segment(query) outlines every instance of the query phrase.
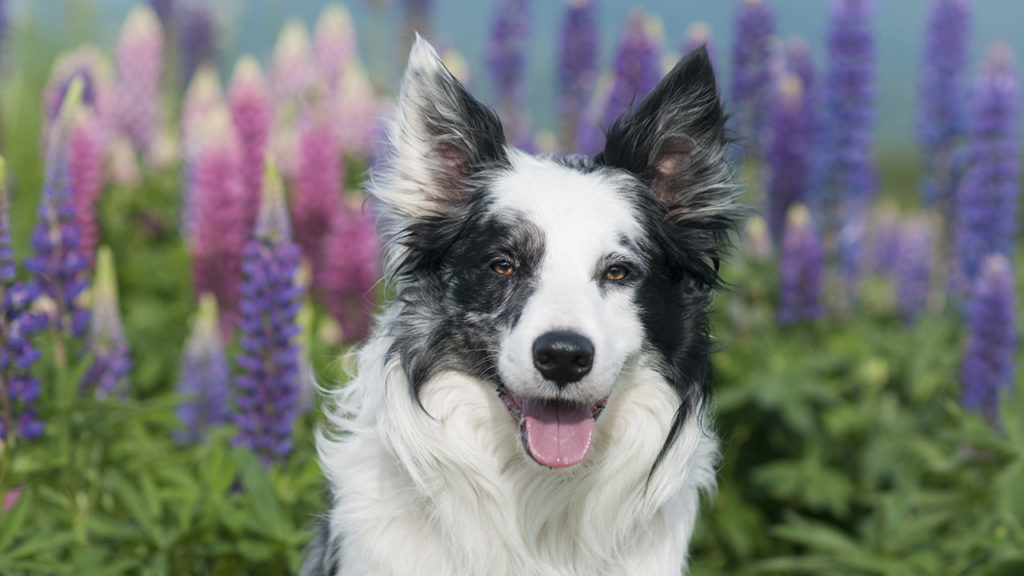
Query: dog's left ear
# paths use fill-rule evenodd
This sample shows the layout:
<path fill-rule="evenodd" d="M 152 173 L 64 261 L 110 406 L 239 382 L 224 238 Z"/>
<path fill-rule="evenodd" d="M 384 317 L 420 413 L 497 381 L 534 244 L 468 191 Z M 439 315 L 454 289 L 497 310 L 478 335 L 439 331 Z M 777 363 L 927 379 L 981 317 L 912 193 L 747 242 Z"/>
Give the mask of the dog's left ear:
<path fill-rule="evenodd" d="M 732 169 L 725 155 L 728 142 L 725 133 L 725 118 L 719 98 L 713 69 L 705 47 L 690 51 L 637 107 L 619 117 L 608 131 L 605 148 L 595 159 L 595 163 L 627 170 L 648 183 L 655 197 L 666 209 L 666 218 L 676 224 L 699 228 L 716 236 L 723 235 L 731 228 L 736 217 L 738 190 L 733 181 Z"/>

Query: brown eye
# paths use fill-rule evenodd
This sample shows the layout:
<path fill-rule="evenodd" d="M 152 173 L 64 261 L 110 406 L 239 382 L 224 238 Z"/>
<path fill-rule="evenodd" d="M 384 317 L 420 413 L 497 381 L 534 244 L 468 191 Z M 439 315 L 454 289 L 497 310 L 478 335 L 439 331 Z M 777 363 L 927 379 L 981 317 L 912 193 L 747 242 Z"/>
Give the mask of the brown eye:
<path fill-rule="evenodd" d="M 604 277 L 608 280 L 613 281 L 618 281 L 622 280 L 628 276 L 629 272 L 626 267 L 618 265 L 612 265 L 607 268 L 604 273 Z"/>
<path fill-rule="evenodd" d="M 512 263 L 507 260 L 502 259 L 495 262 L 490 265 L 493 271 L 500 275 L 507 276 L 512 276 L 515 272 L 515 268 Z"/>

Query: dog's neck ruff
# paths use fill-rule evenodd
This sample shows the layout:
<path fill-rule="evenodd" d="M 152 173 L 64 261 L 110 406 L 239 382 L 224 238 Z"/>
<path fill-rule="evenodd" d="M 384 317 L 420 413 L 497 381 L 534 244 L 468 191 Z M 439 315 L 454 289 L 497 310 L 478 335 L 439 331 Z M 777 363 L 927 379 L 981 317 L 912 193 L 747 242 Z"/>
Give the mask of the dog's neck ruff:
<path fill-rule="evenodd" d="M 317 438 L 320 456 L 335 496 L 329 519 L 331 548 L 337 550 L 337 574 L 479 574 L 484 575 L 679 574 L 696 518 L 700 491 L 713 487 L 717 442 L 701 425 L 698 413 L 688 417 L 679 437 L 652 475 L 648 477 L 673 417 L 674 393 L 644 358 L 637 361 L 595 425 L 591 449 L 584 460 L 571 468 L 551 469 L 535 463 L 524 451 L 516 431 L 517 422 L 489 385 L 459 372 L 440 373 L 421 388 L 422 410 L 411 396 L 397 359 L 388 357 L 389 338 L 376 338 L 359 353 L 359 374 L 338 396 L 328 415 L 334 433 Z"/>

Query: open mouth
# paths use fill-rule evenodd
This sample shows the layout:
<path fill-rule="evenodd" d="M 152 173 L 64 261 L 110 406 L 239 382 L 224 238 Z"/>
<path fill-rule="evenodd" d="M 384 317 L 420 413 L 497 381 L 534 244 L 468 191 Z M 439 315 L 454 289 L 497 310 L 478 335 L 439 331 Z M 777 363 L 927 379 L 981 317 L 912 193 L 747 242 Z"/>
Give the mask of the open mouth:
<path fill-rule="evenodd" d="M 499 385 L 497 393 L 512 415 L 518 419 L 521 438 L 528 453 L 539 464 L 553 468 L 569 467 L 581 462 L 589 452 L 595 421 L 606 405 L 607 397 L 595 403 L 584 403 L 558 399 L 520 398 L 503 385 Z"/>

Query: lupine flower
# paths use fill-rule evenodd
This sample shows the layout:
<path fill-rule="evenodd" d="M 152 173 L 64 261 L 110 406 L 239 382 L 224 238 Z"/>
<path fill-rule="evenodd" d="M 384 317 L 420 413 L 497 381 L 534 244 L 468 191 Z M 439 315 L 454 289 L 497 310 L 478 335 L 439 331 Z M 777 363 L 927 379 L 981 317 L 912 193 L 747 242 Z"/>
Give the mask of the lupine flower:
<path fill-rule="evenodd" d="M 89 342 L 90 350 L 93 355 L 93 361 L 83 379 L 83 386 L 102 399 L 116 394 L 123 395 L 129 390 L 128 377 L 132 367 L 132 361 L 128 344 L 125 338 L 123 323 L 121 317 L 116 277 L 112 255 L 109 248 L 104 246 L 98 252 L 96 273 L 92 295 L 91 336 Z"/>
<path fill-rule="evenodd" d="M 187 86 L 193 74 L 201 65 L 206 64 L 216 65 L 217 53 L 219 45 L 219 34 L 217 24 L 208 6 L 196 3 L 190 3 L 182 12 L 180 16 L 181 20 L 178 29 L 181 60 L 181 75 L 182 84 Z"/>
<path fill-rule="evenodd" d="M 709 57 L 713 62 L 715 59 L 714 55 L 716 51 L 712 42 L 712 30 L 710 26 L 707 22 L 698 21 L 691 24 L 687 29 L 681 51 L 684 56 L 690 52 L 703 46 L 707 49 Z"/>
<path fill-rule="evenodd" d="M 596 20 L 593 0 L 570 0 L 562 23 L 558 75 L 558 108 L 561 119 L 562 143 L 565 150 L 575 150 L 575 137 L 581 116 L 597 77 L 596 63 L 597 47 Z"/>
<path fill-rule="evenodd" d="M 772 38 L 775 32 L 775 20 L 773 11 L 764 0 L 743 0 L 735 18 L 736 41 L 733 46 L 732 60 L 733 66 L 732 97 L 737 113 L 740 135 L 756 157 L 759 152 L 764 129 L 770 112 L 772 82 L 771 66 L 772 54 Z"/>
<path fill-rule="evenodd" d="M 868 239 L 870 248 L 866 263 L 870 272 L 882 275 L 889 275 L 894 273 L 898 265 L 901 242 L 905 234 L 900 214 L 892 204 L 882 203 L 872 214 L 868 228 Z"/>
<path fill-rule="evenodd" d="M 322 102 L 312 102 L 302 120 L 298 171 L 294 182 L 291 206 L 292 221 L 295 226 L 296 238 L 306 259 L 316 268 L 320 261 L 319 257 L 321 244 L 330 226 L 332 214 L 336 211 L 341 195 L 344 177 L 336 134 L 329 122 L 329 116 Z"/>
<path fill-rule="evenodd" d="M 202 140 L 201 136 L 203 123 L 214 110 L 222 109 L 224 105 L 223 91 L 217 71 L 211 66 L 201 66 L 194 75 L 185 95 L 182 111 L 181 124 L 181 136 L 183 151 L 183 163 L 181 229 L 183 238 L 190 243 L 195 241 L 196 231 L 196 164 L 199 157 Z"/>
<path fill-rule="evenodd" d="M 603 147 L 605 143 L 605 134 L 604 129 L 608 127 L 603 125 L 606 108 L 614 80 L 610 74 L 604 74 L 598 78 L 597 84 L 579 120 L 575 136 L 576 152 L 590 155 L 597 154 Z"/>
<path fill-rule="evenodd" d="M 164 30 L 169 31 L 172 27 L 174 22 L 175 4 L 174 0 L 150 0 L 149 4 L 158 18 Z"/>
<path fill-rule="evenodd" d="M 779 266 L 781 279 L 778 319 L 780 323 L 789 323 L 817 319 L 823 314 L 822 297 L 822 279 L 823 257 L 821 241 L 813 224 L 810 213 L 802 204 L 791 207 L 787 217 L 787 227 L 781 250 Z"/>
<path fill-rule="evenodd" d="M 832 5 L 827 38 L 829 63 L 825 83 L 826 129 L 828 164 L 826 168 L 827 195 L 822 204 L 826 231 L 839 230 L 838 246 L 845 286 L 852 292 L 856 286 L 861 272 L 862 242 L 866 209 L 874 195 L 875 179 L 871 134 L 873 120 L 874 80 L 874 47 L 870 21 L 875 7 L 872 0 L 835 0 Z"/>
<path fill-rule="evenodd" d="M 606 103 L 604 118 L 604 127 L 610 127 L 616 118 L 626 110 L 641 101 L 654 87 L 660 79 L 662 74 L 660 55 L 662 35 L 659 22 L 638 8 L 634 8 L 630 12 L 617 49 L 614 61 L 614 81 Z"/>
<path fill-rule="evenodd" d="M 342 76 L 342 72 L 349 63 L 358 59 L 358 50 L 355 31 L 350 14 L 344 6 L 339 4 L 329 4 L 321 11 L 314 34 L 314 47 L 316 59 L 322 77 L 331 90 L 336 90 Z"/>
<path fill-rule="evenodd" d="M 809 202 L 812 170 L 813 134 L 812 118 L 807 115 L 806 100 L 813 97 L 805 91 L 799 76 L 788 74 L 779 79 L 770 121 L 770 135 L 768 143 L 767 157 L 769 169 L 767 202 L 768 206 L 768 221 L 775 244 L 781 241 L 784 232 L 786 215 L 793 204 Z"/>
<path fill-rule="evenodd" d="M 377 114 L 377 104 L 369 77 L 359 60 L 354 60 L 345 67 L 332 103 L 334 118 L 333 124 L 341 151 L 347 154 L 361 157 L 369 153 L 370 140 L 372 136 L 374 119 Z"/>
<path fill-rule="evenodd" d="M 301 255 L 298 246 L 291 240 L 291 231 L 279 180 L 271 166 L 268 173 L 255 234 L 246 246 L 244 255 L 241 318 L 239 324 L 241 350 L 237 358 L 239 373 L 236 379 L 236 423 L 239 429 L 238 443 L 250 447 L 267 464 L 288 455 L 292 447 L 291 436 L 299 399 L 299 368 L 300 352 L 297 339 L 301 330 L 296 320 L 302 302 L 303 290 L 296 280 Z"/>
<path fill-rule="evenodd" d="M 239 280 L 242 252 L 247 234 L 244 225 L 245 211 L 240 149 L 229 112 L 222 107 L 209 112 L 202 128 L 200 150 L 195 167 L 195 240 L 192 247 L 193 257 L 193 276 L 197 294 L 212 293 L 216 298 L 220 307 L 222 332 L 226 337 L 231 334 L 238 310 Z"/>
<path fill-rule="evenodd" d="M 329 233 L 323 245 L 321 266 L 317 269 L 316 286 L 321 299 L 328 310 L 341 326 L 344 339 L 348 341 L 357 341 L 366 337 L 370 329 L 374 304 L 373 288 L 380 276 L 379 251 L 371 215 L 362 211 L 362 202 L 352 202 L 353 205 L 345 205 L 336 210 Z"/>
<path fill-rule="evenodd" d="M 901 313 L 908 321 L 915 319 L 926 309 L 929 301 L 932 274 L 934 262 L 935 229 L 930 220 L 922 215 L 913 218 L 904 226 L 899 243 L 894 274 L 898 306 Z"/>
<path fill-rule="evenodd" d="M 925 47 L 919 87 L 920 111 L 918 121 L 918 134 L 925 154 L 926 174 L 922 189 L 923 196 L 928 203 L 939 207 L 949 217 L 958 179 L 955 169 L 955 154 L 965 132 L 965 106 L 964 75 L 968 60 L 970 13 L 968 0 L 932 0 L 926 31 Z"/>
<path fill-rule="evenodd" d="M 6 0 L 0 0 L 0 64 L 2 64 L 3 56 L 6 56 L 6 50 L 4 46 L 8 37 L 9 20 L 8 15 L 8 8 Z"/>
<path fill-rule="evenodd" d="M 177 387 L 178 392 L 184 399 L 177 409 L 177 417 L 184 427 L 174 436 L 180 443 L 199 443 L 210 428 L 230 421 L 230 407 L 231 377 L 230 368 L 220 333 L 216 298 L 210 293 L 200 296 L 198 312 L 193 321 L 191 331 L 185 346 Z"/>
<path fill-rule="evenodd" d="M 82 82 L 76 79 L 69 90 L 58 118 L 46 140 L 46 161 L 43 192 L 39 207 L 39 221 L 31 237 L 34 252 L 24 263 L 26 268 L 33 276 L 36 290 L 51 299 L 56 304 L 56 313 L 50 321 L 52 327 L 67 334 L 80 336 L 88 324 L 88 311 L 81 307 L 78 297 L 86 287 L 86 262 L 79 252 L 79 234 L 75 221 L 70 169 L 71 155 L 70 138 L 72 121 L 78 110 L 81 98 Z"/>
<path fill-rule="evenodd" d="M 817 96 L 817 78 L 818 74 L 809 48 L 805 39 L 798 37 L 792 37 L 787 40 L 785 46 L 785 72 L 795 74 L 800 80 L 804 92 L 808 97 L 804 99 L 809 117 L 816 117 L 815 101 Z"/>
<path fill-rule="evenodd" d="M 243 57 L 236 66 L 229 90 L 229 105 L 235 128 L 242 150 L 244 205 L 246 209 L 245 222 L 245 230 L 251 230 L 257 216 L 264 169 L 264 161 L 272 116 L 269 88 L 258 63 L 253 57 Z"/>
<path fill-rule="evenodd" d="M 136 5 L 129 14 L 121 31 L 117 47 L 117 91 L 116 116 L 119 129 L 127 136 L 142 156 L 147 157 L 154 140 L 159 123 L 160 101 L 160 81 L 163 70 L 163 55 L 164 39 L 157 17 L 148 5 Z"/>
<path fill-rule="evenodd" d="M 273 65 L 271 73 L 272 87 L 276 102 L 280 103 L 294 100 L 303 94 L 315 79 L 316 69 L 308 32 L 304 23 L 299 20 L 289 20 L 283 25 L 274 49 Z"/>
<path fill-rule="evenodd" d="M 753 216 L 747 220 L 743 237 L 743 241 L 744 253 L 756 261 L 766 261 L 772 257 L 774 250 L 774 244 L 766 221 L 761 216 Z"/>
<path fill-rule="evenodd" d="M 973 295 L 968 309 L 970 333 L 965 356 L 961 369 L 961 377 L 963 384 L 962 400 L 965 407 L 980 413 L 993 423 L 997 422 L 999 395 L 1011 389 L 1015 379 L 1014 359 L 1017 349 L 1016 296 L 1014 278 L 1009 260 L 1003 254 L 994 254 L 985 258 L 978 278 L 974 284 Z"/>
<path fill-rule="evenodd" d="M 82 104 L 93 109 L 95 115 L 102 117 L 110 112 L 112 93 L 112 75 L 109 60 L 93 45 L 84 45 L 70 52 L 63 54 L 56 59 L 52 67 L 43 96 L 44 133 L 47 131 L 60 112 L 61 105 L 72 81 L 77 78 L 82 81 Z"/>
<path fill-rule="evenodd" d="M 1019 166 L 1020 137 L 1017 129 L 1020 104 L 1020 89 L 1010 47 L 1004 44 L 996 44 L 990 50 L 974 88 L 969 129 L 968 168 L 958 192 L 954 226 L 955 254 L 954 271 L 954 291 L 963 292 L 963 288 L 973 285 L 983 258 L 990 253 L 1010 254 L 1013 248 L 1017 225 L 1017 197 L 1020 191 Z"/>
<path fill-rule="evenodd" d="M 79 235 L 79 252 L 90 267 L 94 261 L 100 235 L 97 213 L 97 205 L 104 182 L 103 164 L 106 151 L 96 116 L 89 109 L 83 108 L 78 111 L 73 120 L 70 137 L 70 172 L 74 218 Z"/>
<path fill-rule="evenodd" d="M 142 182 L 136 153 L 129 140 L 123 136 L 118 136 L 111 141 L 109 149 L 110 163 L 110 175 L 112 183 L 131 188 L 137 187 Z"/>
<path fill-rule="evenodd" d="M 530 0 L 500 0 L 497 5 L 495 18 L 493 22 L 487 52 L 487 59 L 497 100 L 498 109 L 504 120 L 512 141 L 518 144 L 528 135 L 522 114 L 525 97 L 523 78 L 525 65 L 525 54 L 529 31 Z"/>
<path fill-rule="evenodd" d="M 37 292 L 36 288 L 15 282 L 17 272 L 11 245 L 10 226 L 10 211 L 5 162 L 0 157 L 0 394 L 4 394 L 11 408 L 11 417 L 14 424 L 5 421 L 0 413 L 0 439 L 9 440 L 8 430 L 14 428 L 17 435 L 29 440 L 39 437 L 43 431 L 43 424 L 36 419 L 33 405 L 40 392 L 39 381 L 32 377 L 30 370 L 40 353 L 32 346 L 29 336 L 45 326 L 45 319 L 29 313 L 29 307 Z"/>

